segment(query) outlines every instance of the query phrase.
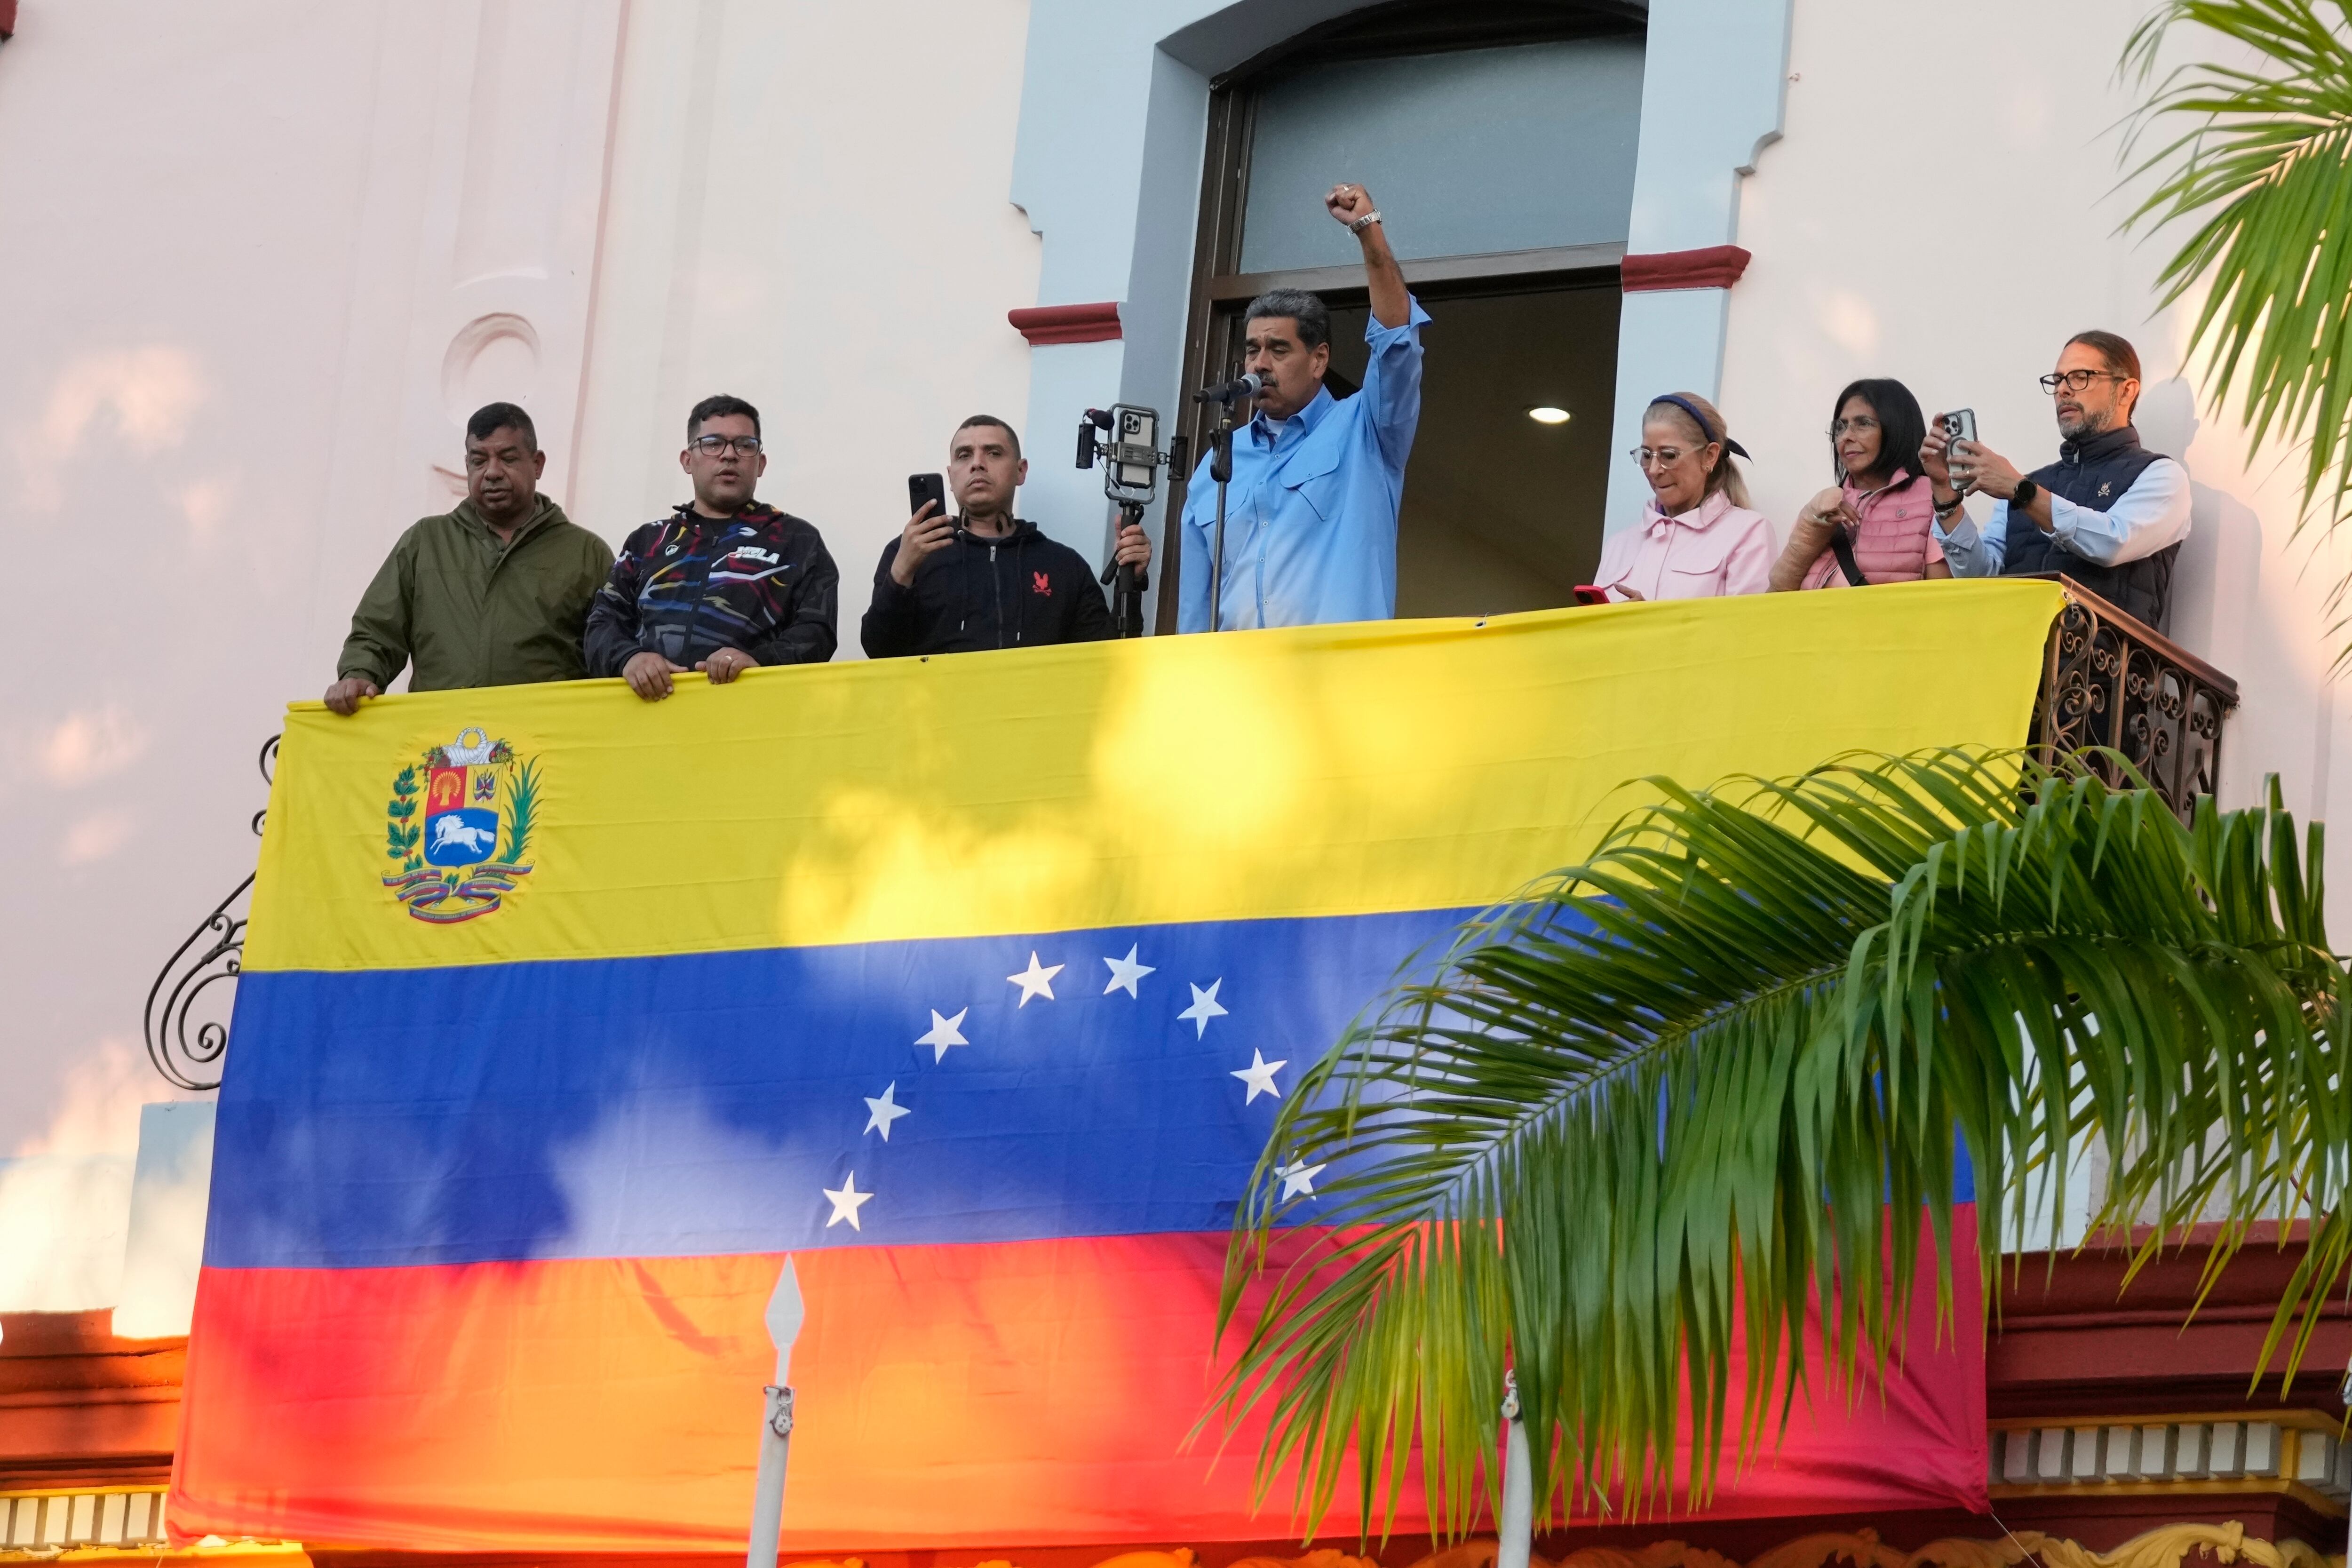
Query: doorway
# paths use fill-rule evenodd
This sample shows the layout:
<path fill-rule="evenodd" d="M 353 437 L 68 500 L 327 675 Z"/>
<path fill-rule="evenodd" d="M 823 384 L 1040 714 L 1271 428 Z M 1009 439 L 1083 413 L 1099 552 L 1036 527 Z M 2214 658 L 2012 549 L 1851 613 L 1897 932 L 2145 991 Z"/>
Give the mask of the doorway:
<path fill-rule="evenodd" d="M 1339 178 L 1361 181 L 1393 215 L 1384 227 L 1431 323 L 1423 330 L 1425 394 L 1399 517 L 1397 615 L 1423 617 L 1563 606 L 1597 567 L 1602 537 L 1624 249 L 1639 123 L 1643 12 L 1613 0 L 1545 4 L 1400 0 L 1293 40 L 1213 83 L 1183 384 L 1192 387 L 1238 373 L 1245 306 L 1266 289 L 1289 286 L 1315 291 L 1333 310 L 1331 394 L 1352 395 L 1365 366 L 1366 292 L 1354 241 L 1319 209 L 1319 193 Z M 1170 528 L 1160 573 L 1158 630 L 1174 631 L 1183 562 L 1180 529 Z M 1193 404 L 1181 419 L 1195 452 L 1204 451 L 1212 413 Z"/>
<path fill-rule="evenodd" d="M 1489 614 L 1554 607 L 1572 604 L 1575 586 L 1591 582 L 1601 551 L 1620 290 L 1602 283 L 1494 293 L 1435 296 L 1425 330 L 1423 408 L 1406 476 L 1399 522 L 1397 615 L 1402 617 Z M 1351 390 L 1364 373 L 1367 306 L 1334 309 L 1332 365 Z"/>

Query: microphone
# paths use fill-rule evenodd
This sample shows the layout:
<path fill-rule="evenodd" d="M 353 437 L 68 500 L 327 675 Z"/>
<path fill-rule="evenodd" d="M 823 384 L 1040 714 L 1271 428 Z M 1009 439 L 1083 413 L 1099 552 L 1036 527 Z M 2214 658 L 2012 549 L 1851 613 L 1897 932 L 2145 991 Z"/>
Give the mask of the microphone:
<path fill-rule="evenodd" d="M 1258 395 L 1265 385 L 1263 378 L 1255 374 L 1245 374 L 1239 378 L 1197 391 L 1192 395 L 1195 402 L 1230 404 L 1241 399 Z"/>

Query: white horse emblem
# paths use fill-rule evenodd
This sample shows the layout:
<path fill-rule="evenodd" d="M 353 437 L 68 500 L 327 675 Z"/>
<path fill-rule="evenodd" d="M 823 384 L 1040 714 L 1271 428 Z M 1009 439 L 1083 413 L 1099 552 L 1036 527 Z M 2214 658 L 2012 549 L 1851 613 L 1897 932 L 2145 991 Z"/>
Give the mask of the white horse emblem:
<path fill-rule="evenodd" d="M 470 826 L 455 814 L 440 816 L 435 820 L 432 847 L 436 852 L 457 844 L 469 852 L 488 856 L 495 840 L 495 831 Z"/>

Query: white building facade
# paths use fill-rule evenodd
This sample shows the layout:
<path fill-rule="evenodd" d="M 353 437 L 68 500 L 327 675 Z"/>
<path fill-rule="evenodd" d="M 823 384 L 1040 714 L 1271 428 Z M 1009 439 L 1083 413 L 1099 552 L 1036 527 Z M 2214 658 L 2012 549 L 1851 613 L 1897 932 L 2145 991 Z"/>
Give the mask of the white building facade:
<path fill-rule="evenodd" d="M 689 405 L 723 390 L 760 405 L 773 454 L 761 495 L 819 525 L 843 571 L 842 657 L 848 658 L 877 554 L 904 522 L 907 473 L 940 467 L 949 432 L 975 410 L 1015 418 L 1034 462 L 1022 513 L 1100 560 L 1108 516 L 1098 480 L 1068 461 L 1081 412 L 1119 398 L 1177 411 L 1252 280 L 1298 273 L 1349 302 L 1313 209 L 1216 211 L 1223 170 L 1370 184 L 1430 306 L 1431 410 L 1407 492 L 1406 608 L 1512 609 L 1510 582 L 1569 580 L 1646 493 L 1625 458 L 1650 395 L 1687 387 L 1716 399 L 1746 447 L 1756 503 L 1783 528 L 1828 477 L 1830 399 L 1857 375 L 1901 377 L 1929 408 L 1973 406 L 1986 439 L 2030 469 L 2055 454 L 2049 403 L 2034 384 L 2071 332 L 2101 326 L 2133 338 L 2147 369 L 2140 429 L 2195 478 L 2194 529 L 2176 573 L 2171 634 L 2241 682 L 2221 779 L 2225 805 L 2246 803 L 2273 772 L 2297 811 L 2340 818 L 2326 594 L 2342 557 L 2294 536 L 2294 469 L 2249 444 L 2183 363 L 2189 312 L 2156 308 L 2168 240 L 2117 232 L 2136 201 L 2116 126 L 2141 90 L 2116 69 L 2137 0 L 1949 7 L 1846 0 L 1663 0 L 1568 5 L 1528 35 L 1441 33 L 1427 10 L 1335 0 L 907 0 L 854 6 L 791 0 L 441 0 L 320 5 L 25 0 L 0 62 L 0 516 L 24 577 L 0 771 L 10 1022 L 0 1052 L 0 1310 L 72 1310 L 144 1300 L 122 1331 L 173 1332 L 177 1274 L 133 1261 L 194 1160 L 139 1155 L 142 1103 L 169 1098 L 145 1061 L 141 1007 L 163 961 L 252 868 L 258 751 L 285 703 L 325 688 L 355 598 L 402 528 L 458 495 L 462 420 L 493 398 L 525 404 L 550 455 L 545 489 L 612 542 L 686 496 L 675 462 Z M 1591 94 L 1501 91 L 1518 49 L 1551 49 Z M 1568 407 L 1567 447 L 1519 471 L 1520 402 Z M 1484 331 L 1512 383 L 1493 420 L 1469 405 Z M 1923 689 L 1971 679 L 1969 647 L 1930 668 L 1885 672 Z M 1447 521 L 1502 517 L 1524 547 Z"/>

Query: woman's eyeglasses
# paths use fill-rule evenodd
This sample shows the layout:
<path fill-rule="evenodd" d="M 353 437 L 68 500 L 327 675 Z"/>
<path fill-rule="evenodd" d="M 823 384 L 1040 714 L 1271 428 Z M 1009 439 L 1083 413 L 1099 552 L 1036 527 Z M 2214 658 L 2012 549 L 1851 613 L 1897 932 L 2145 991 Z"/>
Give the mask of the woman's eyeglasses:
<path fill-rule="evenodd" d="M 1655 448 L 1640 447 L 1630 450 L 1627 455 L 1641 468 L 1647 468 L 1653 466 L 1672 467 L 1685 455 L 1684 449 L 1672 447 Z"/>
<path fill-rule="evenodd" d="M 1848 419 L 1841 418 L 1833 422 L 1827 432 L 1831 439 L 1835 440 L 1849 433 L 1866 434 L 1878 431 L 1882 426 L 1875 418 L 1865 416 Z"/>

